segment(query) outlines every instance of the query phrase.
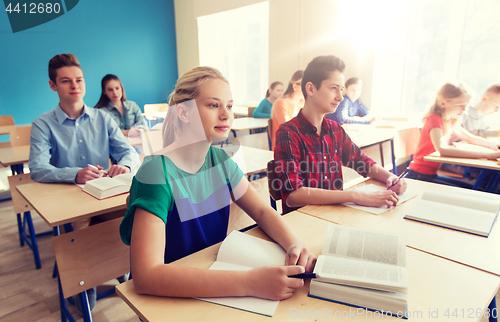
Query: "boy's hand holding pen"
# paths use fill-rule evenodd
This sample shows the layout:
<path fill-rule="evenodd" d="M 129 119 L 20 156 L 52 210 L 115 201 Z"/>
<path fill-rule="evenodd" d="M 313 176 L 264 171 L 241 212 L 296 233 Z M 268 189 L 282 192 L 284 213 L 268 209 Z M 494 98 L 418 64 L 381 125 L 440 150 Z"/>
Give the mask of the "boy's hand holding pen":
<path fill-rule="evenodd" d="M 409 173 L 409 169 L 407 168 L 404 172 L 399 175 L 396 180 L 394 180 L 391 185 L 387 187 L 387 190 L 391 190 L 394 187 L 399 183 L 401 182 L 401 178 L 402 179 Z M 406 183 L 400 187 L 399 191 L 394 191 L 399 194 L 403 193 L 406 189 Z"/>
<path fill-rule="evenodd" d="M 98 165 L 96 166 L 89 164 L 88 163 L 88 167 L 90 167 L 92 169 L 96 170 L 100 172 L 100 177 L 105 176 L 109 175 L 108 174 L 108 172 L 104 171 L 102 167 Z"/>

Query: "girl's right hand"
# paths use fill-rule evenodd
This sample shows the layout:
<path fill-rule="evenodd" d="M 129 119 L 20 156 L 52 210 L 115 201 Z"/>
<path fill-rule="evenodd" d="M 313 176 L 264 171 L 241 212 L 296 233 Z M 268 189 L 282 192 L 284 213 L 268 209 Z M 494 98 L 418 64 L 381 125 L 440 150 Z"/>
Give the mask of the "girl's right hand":
<path fill-rule="evenodd" d="M 399 199 L 397 195 L 394 191 L 390 190 L 385 190 L 387 191 L 369 192 L 357 191 L 353 191 L 354 195 L 354 203 L 363 206 L 380 207 L 385 205 L 389 208 L 392 206 L 396 206 Z"/>
<path fill-rule="evenodd" d="M 304 273 L 305 271 L 304 267 L 297 265 L 293 266 L 266 266 L 253 269 L 249 271 L 246 280 L 247 282 L 245 286 L 249 296 L 274 300 L 281 300 L 290 298 L 295 290 L 303 286 L 304 284 L 304 280 L 299 278 L 290 278 L 287 276 Z"/>

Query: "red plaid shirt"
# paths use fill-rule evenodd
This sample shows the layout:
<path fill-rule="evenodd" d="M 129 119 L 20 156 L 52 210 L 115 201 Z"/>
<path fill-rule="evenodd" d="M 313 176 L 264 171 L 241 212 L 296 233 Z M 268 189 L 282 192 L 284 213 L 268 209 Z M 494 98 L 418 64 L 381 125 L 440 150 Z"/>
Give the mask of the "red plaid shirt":
<path fill-rule="evenodd" d="M 286 206 L 286 200 L 289 194 L 303 186 L 331 190 L 343 190 L 342 165 L 352 168 L 365 178 L 370 168 L 374 165 L 374 161 L 361 152 L 360 148 L 354 144 L 341 126 L 337 123 L 325 118 L 322 123 L 321 135 L 317 135 L 317 129 L 303 116 L 302 111 L 296 117 L 280 126 L 276 134 L 276 146 L 274 152 L 274 156 L 277 175 L 281 182 L 281 190 L 284 214 L 296 209 Z"/>

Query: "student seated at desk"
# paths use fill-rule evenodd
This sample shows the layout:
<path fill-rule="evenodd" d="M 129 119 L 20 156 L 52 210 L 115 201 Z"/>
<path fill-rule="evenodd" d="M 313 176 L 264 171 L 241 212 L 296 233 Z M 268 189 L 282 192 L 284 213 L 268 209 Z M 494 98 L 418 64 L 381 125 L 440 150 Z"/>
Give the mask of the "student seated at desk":
<path fill-rule="evenodd" d="M 303 70 L 298 70 L 293 75 L 283 96 L 274 102 L 271 113 L 272 123 L 271 139 L 272 149 L 274 151 L 276 132 L 280 125 L 288 121 L 297 115 L 303 104 L 304 97 L 302 93 L 301 82 L 303 74 Z"/>
<path fill-rule="evenodd" d="M 343 101 L 339 105 L 337 109 L 334 113 L 327 114 L 326 118 L 335 121 L 340 124 L 349 123 L 370 124 L 377 119 L 370 114 L 370 111 L 360 100 L 362 88 L 362 81 L 358 78 L 354 77 L 347 80 L 345 84 L 345 95 Z"/>
<path fill-rule="evenodd" d="M 304 272 L 311 272 L 316 259 L 305 247 L 279 214 L 261 199 L 238 167 L 223 150 L 212 146 L 210 142 L 219 142 L 227 139 L 234 117 L 231 109 L 233 102 L 228 82 L 219 71 L 210 67 L 196 67 L 179 78 L 169 101 L 170 107 L 164 122 L 164 149 L 155 155 L 146 157 L 132 183 L 128 210 L 120 226 L 120 233 L 124 243 L 130 245 L 131 265 L 135 290 L 140 294 L 179 297 L 205 297 L 250 296 L 278 300 L 289 298 L 294 290 L 303 286 L 303 280 L 287 276 Z M 254 219 L 265 232 L 287 251 L 287 259 L 283 266 L 258 268 L 248 271 L 219 271 L 171 265 L 169 263 L 222 241 L 226 237 L 231 199 Z"/>
<path fill-rule="evenodd" d="M 255 118 L 271 118 L 271 112 L 273 104 L 276 100 L 282 96 L 283 92 L 283 85 L 281 82 L 277 81 L 272 83 L 266 93 L 266 98 L 264 98 L 254 111 L 252 115 Z"/>
<path fill-rule="evenodd" d="M 481 158 L 496 159 L 500 157 L 500 152 L 496 145 L 480 137 L 471 134 L 456 122 L 464 111 L 471 97 L 464 85 L 460 83 L 446 83 L 439 91 L 435 102 L 431 107 L 424 119 L 424 124 L 421 130 L 418 145 L 413 160 L 408 167 L 410 168 L 407 178 L 416 179 L 431 182 L 457 186 L 467 188 L 472 188 L 471 184 L 462 180 L 445 176 L 438 175 L 437 171 L 440 164 L 435 162 L 425 161 L 424 157 L 436 151 L 442 156 L 464 158 Z M 469 142 L 467 143 L 483 146 L 491 149 L 491 152 L 485 152 L 471 151 L 451 145 L 455 142 L 463 140 Z"/>
<path fill-rule="evenodd" d="M 389 172 L 362 153 L 338 123 L 325 118 L 325 114 L 334 112 L 343 98 L 342 93 L 344 86 L 344 62 L 336 56 L 320 56 L 313 59 L 305 69 L 302 81 L 302 89 L 305 99 L 305 106 L 294 119 L 280 126 L 276 135 L 276 146 L 274 153 L 276 172 L 282 184 L 281 189 L 284 213 L 309 204 L 332 204 L 348 202 L 369 206 L 396 205 L 398 199 L 397 195 L 405 192 L 406 184 L 403 178 L 396 183 L 397 176 Z M 383 192 L 368 193 L 357 191 L 343 191 L 342 166 L 348 166 L 364 177 L 369 176 L 386 184 L 389 189 Z"/>
<path fill-rule="evenodd" d="M 492 84 L 486 91 L 479 102 L 474 106 L 468 105 L 462 115 L 462 119 L 461 121 L 462 127 L 471 133 L 478 136 L 485 137 L 489 134 L 492 136 L 498 136 L 498 130 L 494 131 L 488 131 L 490 127 L 486 120 L 487 116 L 499 111 L 500 107 L 500 84 Z"/>
<path fill-rule="evenodd" d="M 100 99 L 94 108 L 107 112 L 115 121 L 121 130 L 125 137 L 137 137 L 140 135 L 139 128 L 147 128 L 142 112 L 137 104 L 133 101 L 127 100 L 123 86 L 119 78 L 115 75 L 111 74 L 106 74 L 101 81 L 101 87 L 102 89 Z"/>
<path fill-rule="evenodd" d="M 39 182 L 58 182 L 83 184 L 101 176 L 100 170 L 109 164 L 110 154 L 118 163 L 111 166 L 108 172 L 109 177 L 130 172 L 139 162 L 138 155 L 130 146 L 116 123 L 107 113 L 86 106 L 83 100 L 86 90 L 83 72 L 76 57 L 71 54 L 61 54 L 53 57 L 49 63 L 49 84 L 51 89 L 57 92 L 59 99 L 59 104 L 55 109 L 44 113 L 33 122 L 31 132 L 29 166 L 32 180 Z M 90 219 L 73 222 L 73 226 L 75 230 L 87 227 L 90 223 Z M 89 302 L 92 310 L 95 305 L 95 289 L 90 289 L 89 294 Z M 100 220 L 110 219 L 103 215 Z"/>

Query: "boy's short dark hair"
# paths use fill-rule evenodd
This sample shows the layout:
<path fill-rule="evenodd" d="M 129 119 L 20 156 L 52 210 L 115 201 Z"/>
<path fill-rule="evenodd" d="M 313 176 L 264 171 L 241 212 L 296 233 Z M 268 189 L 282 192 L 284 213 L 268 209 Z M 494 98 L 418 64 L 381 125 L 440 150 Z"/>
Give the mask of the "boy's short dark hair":
<path fill-rule="evenodd" d="M 486 93 L 492 93 L 497 95 L 500 94 L 500 83 L 496 83 L 489 87 L 486 91 Z"/>
<path fill-rule="evenodd" d="M 316 57 L 309 63 L 304 71 L 304 74 L 302 80 L 302 91 L 305 99 L 307 99 L 307 93 L 305 87 L 308 82 L 310 82 L 315 85 L 316 88 L 319 89 L 323 80 L 327 79 L 330 75 L 330 73 L 337 70 L 343 74 L 345 67 L 345 63 L 339 58 L 335 56 L 331 55 L 321 56 Z"/>
<path fill-rule="evenodd" d="M 75 66 L 81 69 L 81 67 L 78 60 L 75 55 L 71 54 L 60 54 L 55 56 L 49 61 L 49 65 L 48 70 L 50 80 L 56 83 L 57 73 L 57 69 L 68 66 Z"/>

